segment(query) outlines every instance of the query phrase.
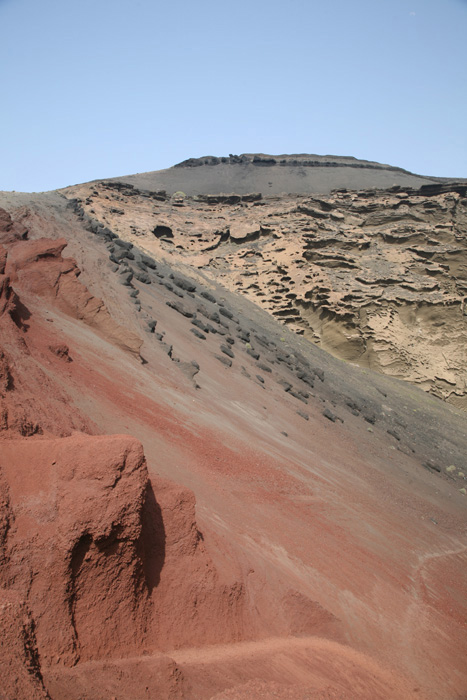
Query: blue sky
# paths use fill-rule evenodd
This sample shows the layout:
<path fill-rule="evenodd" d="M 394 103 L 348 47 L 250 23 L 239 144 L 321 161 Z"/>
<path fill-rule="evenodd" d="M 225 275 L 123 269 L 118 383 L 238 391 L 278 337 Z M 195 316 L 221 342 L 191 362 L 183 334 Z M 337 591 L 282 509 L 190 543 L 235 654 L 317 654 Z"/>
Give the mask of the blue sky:
<path fill-rule="evenodd" d="M 89 180 L 164 168 L 190 157 L 249 152 L 349 155 L 396 165 L 421 174 L 467 177 L 467 0 L 236 0 L 235 4 L 209 0 L 79 0 L 0 0 L 0 82 L 2 95 L 0 141 L 0 190 L 42 191 Z"/>

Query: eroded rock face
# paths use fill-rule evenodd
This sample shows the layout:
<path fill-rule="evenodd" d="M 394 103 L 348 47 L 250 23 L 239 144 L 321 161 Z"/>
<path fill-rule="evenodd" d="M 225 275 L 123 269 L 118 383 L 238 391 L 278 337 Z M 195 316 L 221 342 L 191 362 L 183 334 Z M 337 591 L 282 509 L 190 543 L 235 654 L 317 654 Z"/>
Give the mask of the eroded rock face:
<path fill-rule="evenodd" d="M 188 262 L 232 290 L 243 293 L 289 327 L 340 358 L 412 382 L 464 409 L 467 399 L 465 383 L 467 332 L 467 186 L 462 183 L 431 184 L 417 189 L 394 187 L 388 190 L 337 191 L 317 196 L 288 195 L 248 199 L 239 196 L 185 197 L 183 211 L 173 206 L 170 200 L 155 204 L 145 192 L 132 187 L 130 198 L 109 182 L 70 188 L 68 195 L 76 198 L 75 207 L 85 219 L 91 207 L 98 219 L 106 221 L 117 235 L 140 246 L 157 257 Z M 173 237 L 170 244 L 153 237 L 154 220 L 171 222 Z M 216 162 L 185 162 L 188 169 L 216 166 Z M 123 214 L 111 215 L 116 198 Z"/>
<path fill-rule="evenodd" d="M 57 240 L 42 238 L 31 241 L 22 241 L 12 245 L 9 249 L 5 269 L 13 284 L 30 293 L 43 297 L 70 315 L 97 329 L 118 345 L 138 356 L 142 341 L 135 334 L 116 323 L 111 317 L 103 301 L 93 296 L 78 279 L 80 271 L 72 258 L 63 259 L 62 252 L 68 242 L 64 239 Z"/>
<path fill-rule="evenodd" d="M 11 277 L 5 273 L 7 262 L 7 251 L 0 246 L 0 439 L 11 437 L 39 435 L 37 434 L 68 435 L 74 430 L 93 432 L 90 423 L 76 410 L 69 406 L 64 410 L 67 400 L 66 395 L 44 370 L 40 361 L 33 356 L 30 349 L 47 333 L 42 329 L 36 329 L 31 338 L 31 313 L 13 289 Z"/>
<path fill-rule="evenodd" d="M 222 582 L 207 552 L 195 522 L 195 503 L 193 493 L 167 482 L 156 481 L 157 500 L 148 475 L 141 443 L 128 436 L 91 436 L 75 434 L 69 438 L 4 440 L 0 462 L 0 613 L 5 631 L 0 653 L 6 660 L 5 685 L 24 698 L 46 698 L 40 670 L 45 668 L 54 688 L 60 688 L 68 676 L 64 668 L 92 660 L 139 655 L 145 650 L 167 649 L 190 644 L 224 642 L 242 639 L 243 585 Z M 87 690 L 94 693 L 105 676 L 101 674 Z M 161 662 L 169 682 L 174 670 Z M 18 652 L 13 659 L 10 651 L 16 647 Z"/>
<path fill-rule="evenodd" d="M 0 655 L 1 681 L 0 698 L 23 698 L 29 700 L 51 700 L 43 682 L 32 617 L 26 605 L 19 594 L 14 591 L 0 589 Z"/>
<path fill-rule="evenodd" d="M 27 239 L 28 232 L 27 228 L 18 222 L 14 222 L 8 212 L 2 208 L 0 208 L 0 243 L 5 244 L 14 242 L 18 240 L 23 240 Z"/>
<path fill-rule="evenodd" d="M 238 641 L 244 638 L 245 621 L 247 617 L 245 587 L 241 581 L 222 578 L 211 560 L 196 522 L 194 492 L 179 487 L 170 482 L 158 480 L 154 484 L 164 524 L 164 564 L 155 580 L 157 587 L 153 593 L 153 644 L 155 648 L 165 650 L 185 646 L 191 646 Z M 154 532 L 155 518 L 146 527 L 147 546 L 146 562 L 158 562 L 157 552 L 151 551 L 155 546 L 159 553 L 158 539 Z"/>
<path fill-rule="evenodd" d="M 69 665 L 80 659 L 98 658 L 111 652 L 139 650 L 144 639 L 149 604 L 142 560 L 137 550 L 141 532 L 141 515 L 145 501 L 148 478 L 141 445 L 134 439 L 124 436 L 76 436 L 56 440 L 13 440 L 2 443 L 1 471 L 7 486 L 9 498 L 7 516 L 9 524 L 0 571 L 1 587 L 17 592 L 30 609 L 35 623 L 36 637 L 43 664 L 62 663 Z"/>
<path fill-rule="evenodd" d="M 7 313 L 11 318 L 17 309 L 17 305 L 18 299 L 10 283 L 10 277 L 5 272 L 7 257 L 7 252 L 4 247 L 0 245 L 0 317 Z"/>
<path fill-rule="evenodd" d="M 0 653 L 2 676 L 1 696 L 36 700 L 49 698 L 43 682 L 42 671 L 47 666 L 71 666 L 80 660 L 140 650 L 145 640 L 150 603 L 141 552 L 142 515 L 146 506 L 149 483 L 142 447 L 138 441 L 126 436 L 94 437 L 76 434 L 72 437 L 60 439 L 23 439 L 2 441 L 0 462 L 0 622 L 1 626 Z"/>

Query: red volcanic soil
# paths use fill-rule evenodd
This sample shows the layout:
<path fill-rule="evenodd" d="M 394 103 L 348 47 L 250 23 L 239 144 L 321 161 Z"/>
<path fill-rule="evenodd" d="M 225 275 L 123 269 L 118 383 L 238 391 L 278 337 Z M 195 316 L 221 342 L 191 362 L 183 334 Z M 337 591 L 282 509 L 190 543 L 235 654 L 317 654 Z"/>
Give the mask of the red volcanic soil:
<path fill-rule="evenodd" d="M 107 262 L 106 242 L 93 239 L 56 195 L 44 196 L 14 214 L 30 231 L 3 214 L 0 265 L 0 621 L 1 698 L 101 699 L 138 700 L 145 698 L 236 700 L 275 698 L 282 700 L 393 699 L 459 700 L 467 693 L 466 520 L 462 476 L 467 444 L 465 415 L 412 387 L 336 361 L 285 330 L 246 301 L 196 280 L 193 293 L 174 283 L 180 273 L 160 263 L 146 269 L 150 282 L 133 279 L 129 288 Z M 194 319 L 215 328 L 204 332 Z"/>

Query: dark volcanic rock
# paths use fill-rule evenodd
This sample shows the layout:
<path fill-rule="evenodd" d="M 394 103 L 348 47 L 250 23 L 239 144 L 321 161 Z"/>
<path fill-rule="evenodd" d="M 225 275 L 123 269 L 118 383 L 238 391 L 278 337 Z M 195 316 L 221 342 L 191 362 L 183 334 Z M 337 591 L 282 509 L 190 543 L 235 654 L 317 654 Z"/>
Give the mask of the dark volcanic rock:
<path fill-rule="evenodd" d="M 215 298 L 210 292 L 204 290 L 200 292 L 200 296 L 201 296 L 212 303 L 216 303 L 216 299 Z"/>
<path fill-rule="evenodd" d="M 229 310 L 223 307 L 220 307 L 219 312 L 222 315 L 231 320 L 232 318 L 233 320 L 233 313 Z"/>
<path fill-rule="evenodd" d="M 220 350 L 226 355 L 231 358 L 235 358 L 234 354 L 229 345 L 224 345 L 223 343 L 220 347 Z"/>
<path fill-rule="evenodd" d="M 128 251 L 132 249 L 133 248 L 133 244 L 129 242 L 122 240 L 118 238 L 113 239 L 113 244 L 123 249 Z"/>
<path fill-rule="evenodd" d="M 260 354 L 252 348 L 247 348 L 246 352 L 248 352 L 246 353 L 255 359 L 255 360 L 259 360 L 260 356 Z"/>
<path fill-rule="evenodd" d="M 179 313 L 187 318 L 192 318 L 194 314 L 190 311 L 187 310 L 182 304 L 178 302 L 166 301 L 166 305 L 175 310 Z"/>
<path fill-rule="evenodd" d="M 327 408 L 323 410 L 322 415 L 332 422 L 335 422 L 337 419 L 337 417 L 330 411 L 331 410 Z"/>
<path fill-rule="evenodd" d="M 121 275 L 120 280 L 121 284 L 126 286 L 130 286 L 133 278 L 133 273 L 131 272 L 125 272 Z"/>
<path fill-rule="evenodd" d="M 240 328 L 238 328 L 237 331 L 237 337 L 246 343 L 250 342 L 250 332 Z"/>
<path fill-rule="evenodd" d="M 314 377 L 310 374 L 306 372 L 300 371 L 298 371 L 296 375 L 298 379 L 299 379 L 305 383 L 312 388 L 314 388 Z"/>
<path fill-rule="evenodd" d="M 142 263 L 147 267 L 154 270 L 157 269 L 157 265 L 155 261 L 151 258 L 150 257 L 145 255 L 141 255 L 140 258 Z"/>
<path fill-rule="evenodd" d="M 151 279 L 147 273 L 141 272 L 135 272 L 135 278 L 139 281 L 145 284 L 151 284 Z"/>
<path fill-rule="evenodd" d="M 197 338 L 204 340 L 206 340 L 206 336 L 200 331 L 196 328 L 192 328 L 191 331 Z"/>
<path fill-rule="evenodd" d="M 196 287 L 194 284 L 187 280 L 179 277 L 174 276 L 173 281 L 175 285 L 184 290 L 188 292 L 194 292 L 196 291 Z"/>
<path fill-rule="evenodd" d="M 153 230 L 153 234 L 158 238 L 173 238 L 173 232 L 171 227 L 164 225 L 157 225 Z"/>
<path fill-rule="evenodd" d="M 202 331 L 206 333 L 210 332 L 211 327 L 206 324 L 204 324 L 201 320 L 197 318 L 193 318 L 191 322 L 192 324 Z M 215 328 L 214 331 L 215 333 Z"/>

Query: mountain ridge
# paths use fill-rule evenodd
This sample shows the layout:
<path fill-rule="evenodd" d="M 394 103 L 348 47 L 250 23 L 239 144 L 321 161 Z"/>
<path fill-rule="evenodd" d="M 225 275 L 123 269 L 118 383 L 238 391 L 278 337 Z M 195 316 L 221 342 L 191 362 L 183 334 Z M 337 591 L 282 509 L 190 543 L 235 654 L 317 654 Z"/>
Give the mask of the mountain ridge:
<path fill-rule="evenodd" d="M 229 157 L 207 156 L 187 159 L 174 165 L 173 168 L 186 167 L 195 167 L 203 165 L 218 165 L 222 163 L 235 164 L 246 164 L 251 163 L 258 166 L 270 166 L 278 165 L 282 166 L 323 167 L 336 167 L 340 166 L 395 171 L 435 180 L 439 178 L 428 176 L 421 176 L 399 167 L 349 156 L 324 155 L 301 153 L 303 154 L 288 154 L 274 155 L 262 153 L 244 153 L 239 155 L 229 154 Z"/>
<path fill-rule="evenodd" d="M 141 189 L 157 190 L 164 189 L 171 195 L 180 190 L 189 195 L 204 194 L 261 192 L 265 194 L 300 193 L 327 193 L 337 188 L 362 189 L 371 187 L 384 188 L 396 185 L 418 187 L 424 184 L 451 181 L 451 178 L 417 175 L 401 168 L 346 156 L 323 156 L 310 154 L 272 155 L 256 153 L 252 154 L 230 155 L 226 157 L 206 156 L 198 158 L 190 158 L 167 169 L 111 178 L 109 180 L 132 184 Z"/>

